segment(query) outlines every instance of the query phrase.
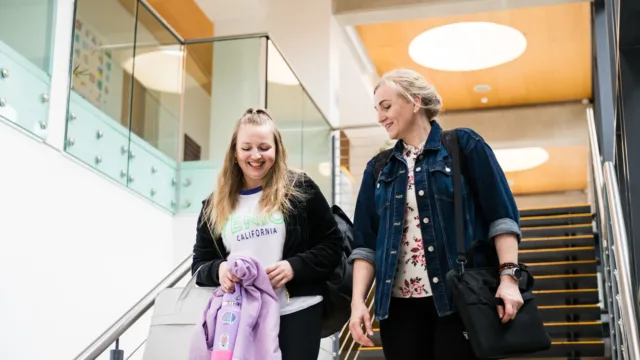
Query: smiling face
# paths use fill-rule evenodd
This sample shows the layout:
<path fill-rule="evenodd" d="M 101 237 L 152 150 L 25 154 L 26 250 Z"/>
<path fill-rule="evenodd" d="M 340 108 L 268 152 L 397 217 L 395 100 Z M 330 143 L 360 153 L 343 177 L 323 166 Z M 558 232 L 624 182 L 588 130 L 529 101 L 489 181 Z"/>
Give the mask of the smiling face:
<path fill-rule="evenodd" d="M 244 175 L 244 187 L 247 189 L 255 188 L 264 185 L 264 181 L 267 175 L 273 166 L 276 158 L 276 146 L 274 133 L 272 127 L 268 125 L 242 125 L 238 130 L 236 148 L 236 160 Z"/>
<path fill-rule="evenodd" d="M 415 124 L 416 118 L 415 114 L 419 106 L 406 99 L 397 93 L 393 87 L 387 84 L 381 84 L 377 89 L 374 95 L 375 105 L 378 115 L 378 121 L 385 129 L 391 139 L 401 139 L 410 133 Z"/>

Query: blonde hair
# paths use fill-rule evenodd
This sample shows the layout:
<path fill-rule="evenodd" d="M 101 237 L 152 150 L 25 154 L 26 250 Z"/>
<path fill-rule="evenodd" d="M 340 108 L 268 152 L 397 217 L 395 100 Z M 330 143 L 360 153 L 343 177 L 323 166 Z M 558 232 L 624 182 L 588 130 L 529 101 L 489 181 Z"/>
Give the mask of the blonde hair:
<path fill-rule="evenodd" d="M 275 147 L 275 162 L 266 175 L 259 204 L 260 210 L 268 214 L 278 210 L 286 216 L 292 209 L 292 199 L 302 197 L 301 192 L 295 188 L 294 184 L 300 173 L 289 169 L 286 162 L 287 156 L 286 150 L 283 145 L 282 137 L 274 121 L 265 110 L 249 108 L 237 122 L 218 177 L 217 188 L 209 197 L 204 213 L 204 219 L 215 234 L 220 235 L 231 213 L 235 210 L 244 182 L 244 175 L 236 159 L 236 150 L 238 133 L 241 126 L 251 125 L 256 126 L 267 126 L 273 131 Z"/>
<path fill-rule="evenodd" d="M 420 107 L 424 110 L 428 120 L 435 120 L 440 113 L 442 106 L 442 100 L 440 96 L 433 85 L 427 82 L 421 74 L 415 71 L 407 69 L 396 69 L 388 72 L 383 75 L 374 89 L 374 94 L 382 84 L 388 85 L 395 89 L 396 93 L 416 105 L 416 98 L 422 99 Z"/>

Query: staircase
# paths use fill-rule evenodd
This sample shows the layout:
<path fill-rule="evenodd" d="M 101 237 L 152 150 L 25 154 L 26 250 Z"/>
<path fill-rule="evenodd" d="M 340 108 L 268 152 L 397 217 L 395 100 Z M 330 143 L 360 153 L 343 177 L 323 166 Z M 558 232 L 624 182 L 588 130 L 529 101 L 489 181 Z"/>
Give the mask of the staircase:
<path fill-rule="evenodd" d="M 603 327 L 602 315 L 605 311 L 601 310 L 598 283 L 598 250 L 592 224 L 592 216 L 590 204 L 553 207 L 520 209 L 522 238 L 519 254 L 520 262 L 528 265 L 536 280 L 534 290 L 542 318 L 548 333 L 552 339 L 552 346 L 548 351 L 530 355 L 524 358 L 557 358 L 574 360 L 605 357 L 605 335 L 609 331 Z M 374 347 L 362 347 L 355 343 L 348 334 L 341 334 L 340 360 L 377 360 L 384 359 L 377 321 L 374 321 Z"/>

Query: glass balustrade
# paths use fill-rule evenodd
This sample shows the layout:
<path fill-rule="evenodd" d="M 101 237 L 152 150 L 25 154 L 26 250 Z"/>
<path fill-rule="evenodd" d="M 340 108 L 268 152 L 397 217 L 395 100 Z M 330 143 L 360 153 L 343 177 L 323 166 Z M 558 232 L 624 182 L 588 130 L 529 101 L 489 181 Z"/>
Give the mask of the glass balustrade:
<path fill-rule="evenodd" d="M 53 41 L 56 0 L 0 0 L 0 69 L 0 120 L 11 123 L 40 138 L 45 138 L 47 134 Z"/>
<path fill-rule="evenodd" d="M 195 33 L 168 26 L 155 10 L 139 0 L 77 0 L 73 28 L 68 104 L 66 108 L 66 125 L 63 149 L 74 159 L 172 213 L 194 213 L 200 211 L 201 203 L 214 189 L 235 123 L 248 107 L 267 108 L 276 121 L 283 135 L 290 166 L 306 171 L 319 185 L 328 200 L 332 199 L 332 171 L 331 128 L 271 39 L 267 35 L 230 38 L 214 38 L 212 29 Z M 56 0 L 0 0 L 4 11 L 0 12 L 0 122 L 9 122 L 42 139 L 47 137 Z M 189 38 L 190 34 L 209 38 Z"/>
<path fill-rule="evenodd" d="M 284 143 L 288 153 L 288 162 L 290 166 L 306 172 L 318 185 L 329 202 L 332 198 L 332 151 L 331 147 L 332 129 L 319 109 L 299 81 L 273 42 L 268 39 L 267 50 L 267 107 L 271 115 L 275 118 L 282 133 Z"/>
<path fill-rule="evenodd" d="M 154 9 L 137 0 L 77 0 L 72 40 L 69 95 L 66 111 L 66 129 L 63 148 L 73 158 L 170 212 L 198 212 L 201 203 L 213 190 L 237 119 L 250 107 L 268 108 L 282 133 L 290 166 L 307 172 L 318 184 L 328 200 L 332 198 L 332 171 L 331 128 L 269 36 L 254 36 L 220 39 L 212 37 L 213 27 L 201 26 L 195 34 L 192 28 L 169 28 Z M 9 122 L 42 139 L 47 137 L 56 0 L 0 0 L 3 10 L 0 14 L 0 121 Z M 188 38 L 193 34 L 209 38 Z"/>

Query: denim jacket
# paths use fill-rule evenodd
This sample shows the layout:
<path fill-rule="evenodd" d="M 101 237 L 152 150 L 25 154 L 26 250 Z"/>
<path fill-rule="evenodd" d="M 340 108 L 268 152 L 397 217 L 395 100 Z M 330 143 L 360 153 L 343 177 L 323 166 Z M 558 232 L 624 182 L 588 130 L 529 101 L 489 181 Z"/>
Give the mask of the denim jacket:
<path fill-rule="evenodd" d="M 408 177 L 408 168 L 403 155 L 403 142 L 398 141 L 386 165 L 377 178 L 374 172 L 374 158 L 368 163 L 364 173 L 356 204 L 354 220 L 354 249 L 349 260 L 364 259 L 375 266 L 375 317 L 381 321 L 387 318 L 403 231 Z M 454 217 L 452 158 L 441 143 L 442 129 L 436 121 L 431 121 L 432 127 L 421 154 L 415 161 L 415 187 L 428 275 L 436 308 L 439 316 L 445 316 L 455 312 L 451 290 L 445 280 L 446 273 L 456 266 L 456 233 Z M 464 163 L 462 182 L 465 223 L 465 240 L 467 249 L 483 247 L 478 245 L 489 244 L 496 235 L 507 233 L 514 234 L 520 242 L 519 213 L 505 176 L 492 150 L 477 133 L 470 129 L 463 128 L 456 130 Z M 487 266 L 479 251 L 473 258 L 474 266 Z"/>

